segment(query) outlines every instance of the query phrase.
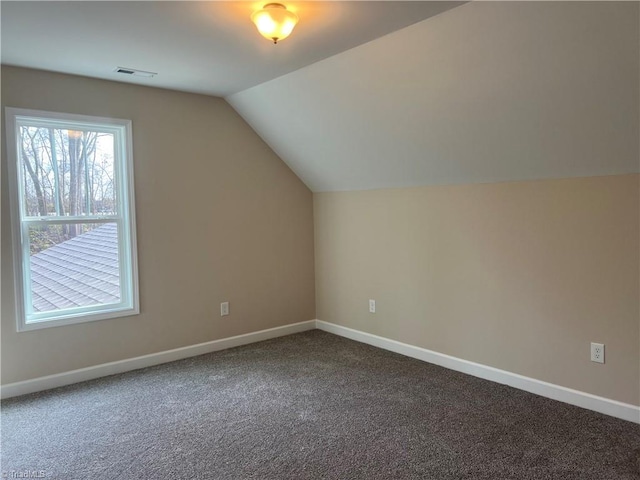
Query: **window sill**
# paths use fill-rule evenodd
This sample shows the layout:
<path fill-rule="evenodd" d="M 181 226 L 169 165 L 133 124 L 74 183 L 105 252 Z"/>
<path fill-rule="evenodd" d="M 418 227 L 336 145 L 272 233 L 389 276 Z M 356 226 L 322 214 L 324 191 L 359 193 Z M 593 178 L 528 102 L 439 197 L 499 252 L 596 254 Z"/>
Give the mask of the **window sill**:
<path fill-rule="evenodd" d="M 140 312 L 138 306 L 135 307 L 124 307 L 107 310 L 97 313 L 70 315 L 65 315 L 58 319 L 53 318 L 27 322 L 18 322 L 17 329 L 18 333 L 55 327 L 72 325 L 122 317 L 138 315 Z"/>

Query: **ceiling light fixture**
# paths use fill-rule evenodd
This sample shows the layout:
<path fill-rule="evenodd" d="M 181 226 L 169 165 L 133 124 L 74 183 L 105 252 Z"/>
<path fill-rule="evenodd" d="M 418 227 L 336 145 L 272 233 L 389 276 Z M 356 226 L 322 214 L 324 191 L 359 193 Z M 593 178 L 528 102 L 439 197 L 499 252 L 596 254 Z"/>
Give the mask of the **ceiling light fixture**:
<path fill-rule="evenodd" d="M 277 3 L 267 3 L 262 9 L 257 11 L 252 14 L 251 19 L 255 24 L 261 35 L 270 40 L 275 44 L 279 41 L 289 36 L 298 21 L 298 17 L 292 12 L 288 11 L 284 5 Z"/>

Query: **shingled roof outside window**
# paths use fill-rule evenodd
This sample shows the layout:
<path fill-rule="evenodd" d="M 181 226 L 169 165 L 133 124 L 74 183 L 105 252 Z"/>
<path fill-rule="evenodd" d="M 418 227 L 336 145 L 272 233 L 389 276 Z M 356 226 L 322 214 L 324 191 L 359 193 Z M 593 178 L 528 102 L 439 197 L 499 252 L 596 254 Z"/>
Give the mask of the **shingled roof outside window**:
<path fill-rule="evenodd" d="M 114 303 L 120 302 L 120 293 L 117 227 L 115 223 L 107 223 L 76 237 L 53 246 L 31 256 L 31 268 L 32 298 L 34 311 L 48 311 L 83 306 Z"/>
<path fill-rule="evenodd" d="M 132 124 L 131 120 L 12 108 L 7 106 L 5 114 L 8 141 L 7 146 L 14 241 L 16 308 L 16 327 L 18 332 L 135 315 L 139 312 L 133 169 Z"/>

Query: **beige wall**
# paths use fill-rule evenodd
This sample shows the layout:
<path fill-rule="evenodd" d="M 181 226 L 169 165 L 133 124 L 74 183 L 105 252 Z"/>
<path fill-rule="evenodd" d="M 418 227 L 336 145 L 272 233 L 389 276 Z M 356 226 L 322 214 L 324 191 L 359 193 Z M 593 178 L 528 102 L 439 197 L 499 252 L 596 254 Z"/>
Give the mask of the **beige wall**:
<path fill-rule="evenodd" d="M 2 67 L 2 106 L 17 107 L 132 119 L 133 130 L 141 315 L 16 334 L 6 164 L 6 148 L 2 148 L 2 384 L 137 356 L 315 318 L 312 201 L 312 194 L 223 99 L 31 70 Z M 219 302 L 231 301 L 231 315 L 222 319 L 219 315 Z"/>
<path fill-rule="evenodd" d="M 5 147 L 2 151 L 2 380 L 4 384 L 314 318 L 314 216 L 317 318 L 627 403 L 640 404 L 639 207 L 639 175 L 317 194 L 313 195 L 222 99 L 3 66 L 1 105 L 132 119 L 133 123 L 141 315 L 16 334 L 15 326 Z M 589 341 L 607 344 L 607 363 L 600 366 L 589 361 Z M 232 316 L 222 319 L 218 315 L 220 301 L 231 301 Z M 377 314 L 367 312 L 367 298 L 377 299 Z"/>
<path fill-rule="evenodd" d="M 640 404 L 639 211 L 640 195 L 638 174 L 617 176 L 457 186 L 444 186 L 337 193 L 314 194 L 317 315 L 320 319 L 549 382 L 636 405 Z M 606 343 L 606 365 L 590 363 L 590 341 Z M 368 298 L 377 299 L 377 314 L 368 314 Z"/>

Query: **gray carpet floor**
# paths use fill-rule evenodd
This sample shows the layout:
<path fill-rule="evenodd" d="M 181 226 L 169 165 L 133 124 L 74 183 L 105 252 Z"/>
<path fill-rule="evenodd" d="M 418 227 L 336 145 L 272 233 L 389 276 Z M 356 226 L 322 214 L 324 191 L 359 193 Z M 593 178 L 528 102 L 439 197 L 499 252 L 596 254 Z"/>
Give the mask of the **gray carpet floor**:
<path fill-rule="evenodd" d="M 74 479 L 513 479 L 640 480 L 638 453 L 640 449 L 640 426 L 425 363 L 316 330 L 8 400 L 2 402 L 2 472 L 42 471 L 47 478 Z"/>

